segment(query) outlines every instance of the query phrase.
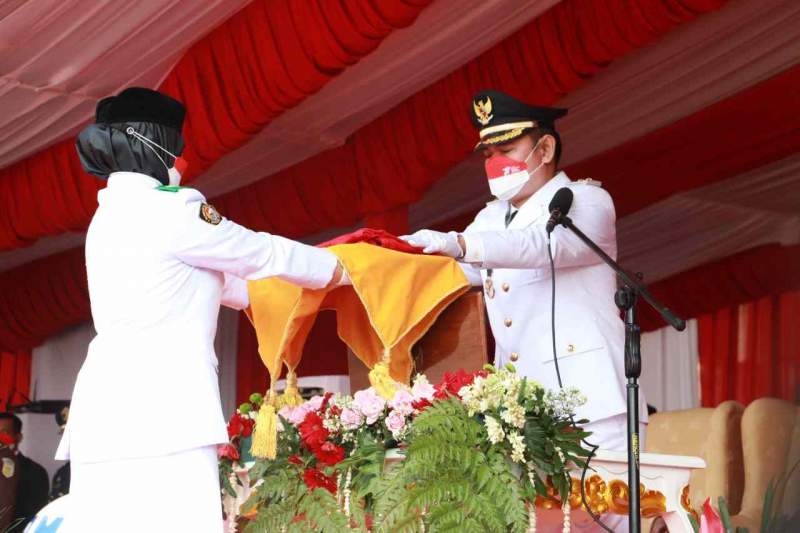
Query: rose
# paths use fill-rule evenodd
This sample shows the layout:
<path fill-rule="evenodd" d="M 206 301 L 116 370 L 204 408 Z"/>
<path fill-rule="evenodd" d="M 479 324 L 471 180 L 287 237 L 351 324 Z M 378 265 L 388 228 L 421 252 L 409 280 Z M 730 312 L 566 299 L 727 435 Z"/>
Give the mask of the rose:
<path fill-rule="evenodd" d="M 412 414 L 414 409 L 412 404 L 414 399 L 412 395 L 405 389 L 399 389 L 389 403 L 391 408 L 405 416 Z"/>
<path fill-rule="evenodd" d="M 314 453 L 318 461 L 329 466 L 333 466 L 344 459 L 345 451 L 344 449 L 326 440 L 321 446 L 314 450 Z"/>
<path fill-rule="evenodd" d="M 372 424 L 376 422 L 383 413 L 386 404 L 384 399 L 377 395 L 371 387 L 368 389 L 356 392 L 353 399 L 353 408 L 359 411 L 366 419 L 367 424 Z"/>
<path fill-rule="evenodd" d="M 391 432 L 396 439 L 405 427 L 406 421 L 405 416 L 400 412 L 396 410 L 392 410 L 387 417 L 385 421 L 385 425 Z"/>
<path fill-rule="evenodd" d="M 240 455 L 236 447 L 229 443 L 227 443 L 218 447 L 217 452 L 219 458 L 226 458 L 232 461 L 237 461 L 240 459 Z"/>
<path fill-rule="evenodd" d="M 329 491 L 330 493 L 335 494 L 337 488 L 335 478 L 327 476 L 318 470 L 309 468 L 304 471 L 303 478 L 306 485 L 310 490 L 317 488 L 323 488 Z"/>
<path fill-rule="evenodd" d="M 302 440 L 309 449 L 314 450 L 319 446 L 327 439 L 329 434 L 328 430 L 324 427 L 322 418 L 316 412 L 308 412 L 303 421 L 298 427 Z"/>
<path fill-rule="evenodd" d="M 344 428 L 348 430 L 354 430 L 359 428 L 364 421 L 364 417 L 361 413 L 354 409 L 345 407 L 347 408 L 342 408 L 342 412 L 340 416 L 340 420 Z"/>

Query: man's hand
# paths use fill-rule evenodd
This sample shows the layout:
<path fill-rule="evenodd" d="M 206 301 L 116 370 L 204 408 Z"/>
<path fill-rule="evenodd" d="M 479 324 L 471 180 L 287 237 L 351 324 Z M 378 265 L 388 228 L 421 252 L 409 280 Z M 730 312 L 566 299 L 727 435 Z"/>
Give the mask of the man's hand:
<path fill-rule="evenodd" d="M 411 235 L 398 237 L 402 240 L 415 247 L 422 248 L 424 253 L 429 254 L 441 254 L 458 259 L 464 256 L 464 250 L 459 241 L 459 235 L 455 232 L 444 233 L 426 229 L 418 231 Z"/>

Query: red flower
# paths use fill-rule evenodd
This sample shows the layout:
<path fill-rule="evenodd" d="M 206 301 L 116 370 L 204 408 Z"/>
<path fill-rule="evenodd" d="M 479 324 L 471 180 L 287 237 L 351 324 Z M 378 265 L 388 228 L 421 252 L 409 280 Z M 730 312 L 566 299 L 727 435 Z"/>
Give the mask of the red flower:
<path fill-rule="evenodd" d="M 422 412 L 428 407 L 432 405 L 432 404 L 429 400 L 425 398 L 421 398 L 412 402 L 412 408 L 417 411 Z"/>
<path fill-rule="evenodd" d="M 237 413 L 230 419 L 228 423 L 227 430 L 229 438 L 233 438 L 242 434 L 243 428 L 242 420 L 239 414 Z"/>
<path fill-rule="evenodd" d="M 251 435 L 254 427 L 255 421 L 249 418 L 241 416 L 238 412 L 230 420 L 227 427 L 229 438 L 234 438 L 239 436 L 248 437 Z"/>
<path fill-rule="evenodd" d="M 489 374 L 484 370 L 468 373 L 460 369 L 454 373 L 445 372 L 444 376 L 441 382 L 435 386 L 436 392 L 433 396 L 437 399 L 445 399 L 449 395 L 457 396 L 459 390 L 465 386 L 471 385 L 477 376 L 485 377 Z"/>
<path fill-rule="evenodd" d="M 308 412 L 298 428 L 302 439 L 304 443 L 309 449 L 314 450 L 324 443 L 330 433 L 324 428 L 322 418 L 315 412 Z"/>
<path fill-rule="evenodd" d="M 240 455 L 236 447 L 229 443 L 227 443 L 218 447 L 218 458 L 225 458 L 229 459 L 233 461 L 237 461 L 240 459 Z"/>
<path fill-rule="evenodd" d="M 326 440 L 321 446 L 314 450 L 314 453 L 318 461 L 326 465 L 332 466 L 343 460 L 345 452 L 344 449 Z"/>
<path fill-rule="evenodd" d="M 296 454 L 292 455 L 288 457 L 288 462 L 289 462 L 296 465 L 300 465 L 304 464 L 300 456 Z"/>
<path fill-rule="evenodd" d="M 1 445 L 10 446 L 14 445 L 16 442 L 15 438 L 13 436 L 6 432 L 0 431 L 0 443 Z"/>
<path fill-rule="evenodd" d="M 323 488 L 329 491 L 330 493 L 335 494 L 337 488 L 335 478 L 324 475 L 320 470 L 310 468 L 305 470 L 303 477 L 305 483 L 310 490 L 317 488 Z"/>

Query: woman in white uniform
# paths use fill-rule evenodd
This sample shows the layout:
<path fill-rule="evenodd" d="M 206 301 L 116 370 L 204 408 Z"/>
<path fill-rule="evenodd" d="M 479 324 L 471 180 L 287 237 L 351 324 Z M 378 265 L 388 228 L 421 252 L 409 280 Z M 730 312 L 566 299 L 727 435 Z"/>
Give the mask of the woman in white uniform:
<path fill-rule="evenodd" d="M 243 310 L 249 305 L 245 280 L 277 276 L 306 287 L 319 288 L 341 281 L 341 268 L 332 253 L 276 236 L 251 231 L 220 216 L 197 190 L 179 187 L 183 145 L 181 131 L 186 110 L 180 102 L 150 89 L 131 88 L 97 103 L 96 122 L 79 134 L 76 147 L 85 170 L 109 182 L 98 194 L 99 205 L 86 235 L 86 262 L 92 314 L 97 333 L 78 376 L 73 395 L 69 421 L 56 458 L 72 460 L 71 511 L 63 526 L 72 532 L 221 532 L 222 526 L 216 447 L 228 439 L 218 390 L 217 361 L 213 344 L 220 304 Z"/>

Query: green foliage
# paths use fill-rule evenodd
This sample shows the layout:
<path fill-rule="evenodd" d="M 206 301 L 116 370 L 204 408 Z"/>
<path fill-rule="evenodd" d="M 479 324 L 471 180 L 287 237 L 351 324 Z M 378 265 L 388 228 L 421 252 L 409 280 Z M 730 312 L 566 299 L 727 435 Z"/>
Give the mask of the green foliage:
<path fill-rule="evenodd" d="M 413 437 L 410 441 L 405 461 L 379 485 L 375 524 L 377 531 L 418 531 L 421 519 L 428 531 L 524 531 L 527 524 L 527 516 L 523 491 L 504 452 L 488 443 L 484 427 L 478 419 L 469 415 L 463 404 L 456 399 L 448 399 L 434 404 L 416 418 L 412 426 Z"/>

